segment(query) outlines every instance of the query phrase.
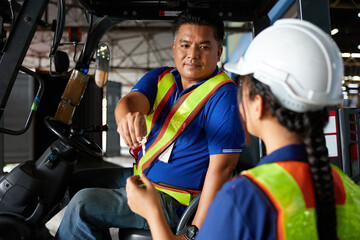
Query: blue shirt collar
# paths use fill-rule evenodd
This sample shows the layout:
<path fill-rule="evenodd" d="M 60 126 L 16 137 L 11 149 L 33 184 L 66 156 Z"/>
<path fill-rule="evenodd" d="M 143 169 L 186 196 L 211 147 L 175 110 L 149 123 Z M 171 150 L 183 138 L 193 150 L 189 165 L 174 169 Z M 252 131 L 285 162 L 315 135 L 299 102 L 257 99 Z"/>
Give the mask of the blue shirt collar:
<path fill-rule="evenodd" d="M 257 165 L 257 166 L 268 163 L 272 163 L 282 161 L 288 161 L 295 160 L 300 161 L 307 162 L 307 154 L 306 150 L 305 145 L 304 143 L 301 143 L 297 144 L 291 144 L 276 150 L 270 154 L 264 157 Z"/>
<path fill-rule="evenodd" d="M 181 76 L 177 69 L 175 67 L 174 69 L 170 71 L 173 75 L 175 79 L 177 87 L 177 92 L 183 94 L 185 92 L 186 92 L 190 91 L 203 83 L 209 79 L 215 76 L 219 73 L 219 69 L 217 65 L 216 68 L 212 75 L 200 82 L 195 84 L 188 88 L 184 90 L 182 88 L 181 80 Z"/>

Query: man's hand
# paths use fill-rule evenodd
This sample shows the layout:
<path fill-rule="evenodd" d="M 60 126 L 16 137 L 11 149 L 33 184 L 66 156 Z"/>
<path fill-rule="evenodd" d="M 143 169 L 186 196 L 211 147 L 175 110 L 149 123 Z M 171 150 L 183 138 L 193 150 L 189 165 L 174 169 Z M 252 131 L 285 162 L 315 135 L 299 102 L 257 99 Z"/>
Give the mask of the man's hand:
<path fill-rule="evenodd" d="M 147 131 L 146 127 L 145 116 L 150 110 L 150 104 L 146 96 L 139 92 L 134 91 L 129 93 L 125 96 L 119 100 L 115 110 L 115 118 L 118 126 L 117 130 L 127 146 L 133 148 L 138 148 L 139 144 L 143 137 L 147 135 Z"/>
<path fill-rule="evenodd" d="M 118 124 L 118 126 L 117 130 L 120 135 L 123 139 L 125 143 L 128 147 L 135 148 L 139 146 L 139 143 L 142 139 L 147 133 L 145 118 L 143 114 L 139 112 L 129 112 L 122 118 Z"/>
<path fill-rule="evenodd" d="M 175 239 L 178 240 L 190 240 L 187 236 L 186 234 L 182 234 L 180 235 L 175 235 Z"/>
<path fill-rule="evenodd" d="M 158 212 L 162 211 L 159 195 L 157 191 L 153 186 L 150 180 L 149 180 L 142 172 L 140 176 L 132 176 L 127 179 L 126 187 L 126 191 L 128 200 L 128 204 L 131 210 L 136 213 L 148 220 L 152 217 Z"/>

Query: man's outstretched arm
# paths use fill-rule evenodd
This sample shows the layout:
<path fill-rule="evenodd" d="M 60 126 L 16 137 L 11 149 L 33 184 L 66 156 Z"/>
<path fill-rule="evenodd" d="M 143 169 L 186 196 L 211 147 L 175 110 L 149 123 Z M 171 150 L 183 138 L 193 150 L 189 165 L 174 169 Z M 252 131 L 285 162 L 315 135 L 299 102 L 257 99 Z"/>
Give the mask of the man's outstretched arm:
<path fill-rule="evenodd" d="M 208 169 L 205 180 L 200 199 L 198 208 L 192 224 L 197 226 L 199 230 L 206 217 L 208 209 L 211 203 L 214 199 L 216 194 L 221 188 L 226 181 L 228 181 L 236 166 L 240 155 L 239 153 L 231 153 L 229 154 L 222 154 L 210 155 L 210 160 Z"/>
<path fill-rule="evenodd" d="M 134 91 L 129 93 L 119 100 L 115 110 L 115 118 L 118 126 L 117 130 L 120 135 L 128 147 L 134 148 L 138 147 L 141 140 L 147 133 L 145 121 L 145 116 L 150 110 L 150 104 L 146 96 L 139 92 Z"/>

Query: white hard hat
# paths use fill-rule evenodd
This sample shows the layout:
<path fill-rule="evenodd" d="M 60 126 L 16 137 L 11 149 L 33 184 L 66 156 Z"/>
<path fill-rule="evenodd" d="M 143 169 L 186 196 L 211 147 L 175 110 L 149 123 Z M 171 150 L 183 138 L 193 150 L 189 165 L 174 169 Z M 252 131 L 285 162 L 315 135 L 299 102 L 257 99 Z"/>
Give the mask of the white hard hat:
<path fill-rule="evenodd" d="M 271 90 L 281 105 L 288 109 L 298 112 L 302 112 L 319 110 L 326 106 L 331 106 L 340 104 L 343 100 L 342 96 L 343 64 L 341 54 L 336 44 L 329 35 L 313 24 L 309 22 L 297 19 L 283 19 L 278 21 L 258 34 L 251 43 L 244 56 L 240 58 L 239 62 L 232 62 L 225 64 L 224 68 L 228 71 L 243 75 L 253 74 L 256 79 L 270 86 Z"/>

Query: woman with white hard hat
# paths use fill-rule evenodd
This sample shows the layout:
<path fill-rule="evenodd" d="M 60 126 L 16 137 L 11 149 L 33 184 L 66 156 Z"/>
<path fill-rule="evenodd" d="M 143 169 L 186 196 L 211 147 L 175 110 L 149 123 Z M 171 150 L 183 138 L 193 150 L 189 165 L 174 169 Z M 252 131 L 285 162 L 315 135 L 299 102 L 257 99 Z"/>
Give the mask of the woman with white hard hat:
<path fill-rule="evenodd" d="M 342 100 L 341 85 L 343 74 L 343 62 L 338 48 L 330 36 L 311 23 L 295 19 L 277 20 L 274 25 L 264 30 L 253 40 L 245 54 L 237 63 L 227 63 L 224 69 L 242 76 L 239 91 L 239 108 L 243 122 L 244 129 L 263 140 L 267 154 L 257 166 L 244 172 L 224 185 L 209 208 L 207 216 L 196 239 L 360 239 L 360 188 L 338 168 L 330 164 L 323 129 L 328 120 L 328 113 L 326 107 L 340 104 Z M 138 187 L 139 178 L 133 177 L 128 180 L 127 189 L 129 204 L 132 210 L 147 218 L 154 239 L 176 239 L 167 226 L 156 193 L 146 177 L 142 174 L 141 178 L 146 187 Z"/>

